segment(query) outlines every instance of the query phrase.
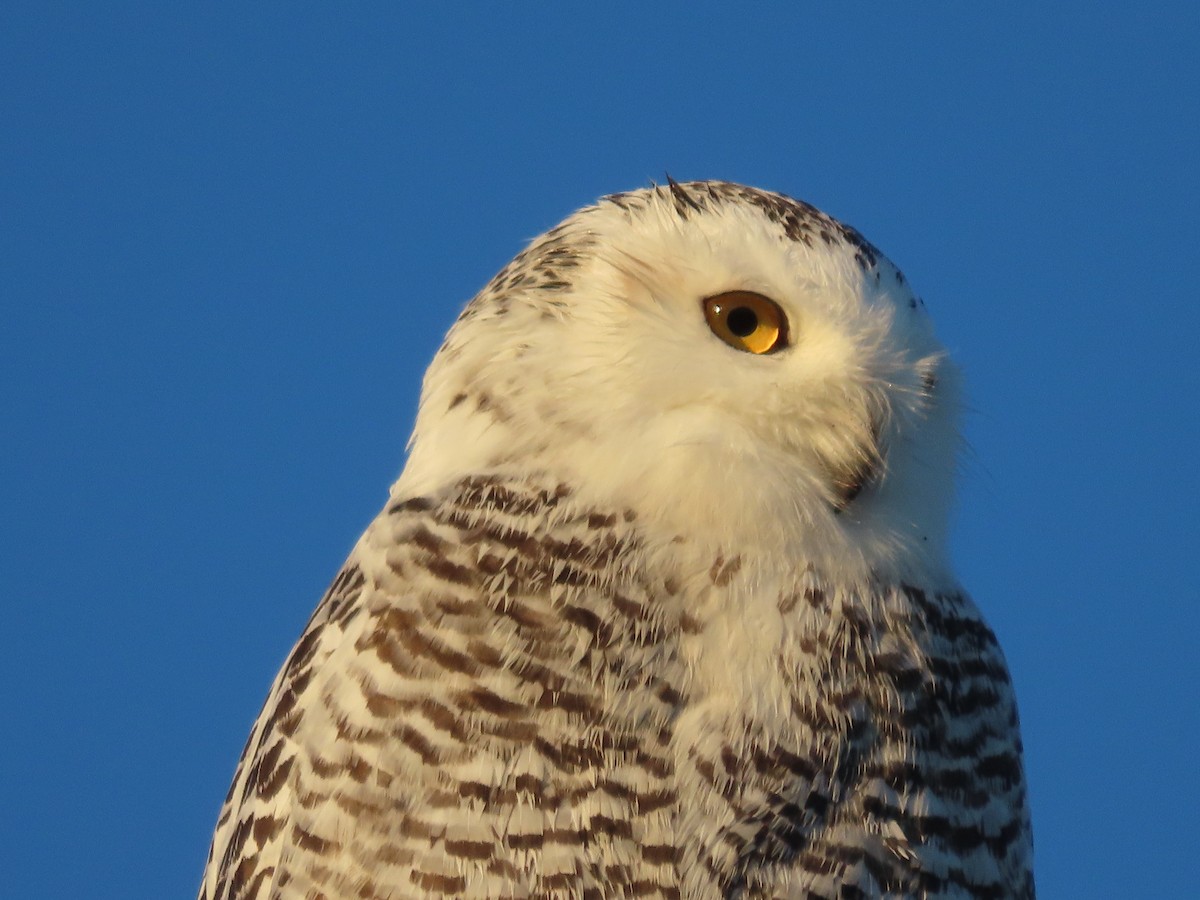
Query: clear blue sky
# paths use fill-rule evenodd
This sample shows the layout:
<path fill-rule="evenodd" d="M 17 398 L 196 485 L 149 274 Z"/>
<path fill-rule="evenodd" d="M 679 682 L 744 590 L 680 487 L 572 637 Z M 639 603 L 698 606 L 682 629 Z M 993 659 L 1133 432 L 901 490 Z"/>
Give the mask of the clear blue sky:
<path fill-rule="evenodd" d="M 815 14 L 797 2 L 733 14 L 732 4 L 438 5 L 76 3 L 6 1 L 0 9 L 0 503 L 2 589 L 0 865 L 6 897 L 170 898 L 195 891 L 219 803 L 269 682 L 313 606 L 400 469 L 423 370 L 459 307 L 528 239 L 597 195 L 672 177 L 737 179 L 804 198 L 859 228 L 907 272 L 969 378 L 971 409 L 955 548 L 960 572 L 1004 642 L 1022 705 L 1043 897 L 1193 896 L 1200 878 L 1200 667 L 1197 662 L 1200 471 L 1200 304 L 1196 273 L 1200 195 L 1200 4 L 1102 3 L 919 4 L 916 12 L 858 3 Z"/>

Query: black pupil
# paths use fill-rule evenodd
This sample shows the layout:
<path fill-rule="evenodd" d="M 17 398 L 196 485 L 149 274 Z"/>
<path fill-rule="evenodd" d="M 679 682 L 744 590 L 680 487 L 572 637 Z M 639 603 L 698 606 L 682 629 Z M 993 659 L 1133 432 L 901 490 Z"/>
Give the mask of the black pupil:
<path fill-rule="evenodd" d="M 746 337 L 752 334 L 758 327 L 758 316 L 753 310 L 747 307 L 737 307 L 729 312 L 726 322 L 730 332 L 739 337 Z"/>

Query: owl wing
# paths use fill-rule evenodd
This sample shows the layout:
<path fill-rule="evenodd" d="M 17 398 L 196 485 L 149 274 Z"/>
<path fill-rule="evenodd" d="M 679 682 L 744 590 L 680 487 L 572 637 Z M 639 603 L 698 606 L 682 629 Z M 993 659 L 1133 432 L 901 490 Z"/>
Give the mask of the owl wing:
<path fill-rule="evenodd" d="M 274 887 L 282 886 L 279 869 L 282 856 L 307 840 L 303 828 L 293 817 L 304 784 L 296 764 L 317 729 L 308 717 L 320 700 L 316 685 L 334 653 L 354 639 L 347 634 L 360 616 L 366 579 L 355 549 L 322 599 L 275 680 L 244 747 L 231 786 L 220 811 L 199 895 L 200 900 L 226 900 L 274 896 Z"/>
<path fill-rule="evenodd" d="M 365 533 L 314 614 L 278 676 L 250 736 L 219 820 L 200 893 L 201 900 L 294 896 L 390 896 L 390 892 L 488 896 L 615 885 L 637 878 L 643 886 L 672 880 L 669 719 L 679 698 L 664 679 L 660 642 L 670 627 L 656 620 L 648 586 L 622 573 L 632 534 L 622 517 L 577 509 L 562 486 L 472 477 L 438 497 L 392 502 Z"/>
<path fill-rule="evenodd" d="M 845 743 L 849 756 L 838 765 L 827 813 L 790 865 L 810 897 L 839 897 L 848 889 L 870 896 L 1033 898 L 1032 840 L 1016 703 L 1008 669 L 995 636 L 970 598 L 963 592 L 934 593 L 904 585 L 885 588 L 875 601 L 881 616 L 826 614 L 827 630 L 810 638 L 820 660 L 847 659 L 836 648 L 858 645 L 858 661 L 842 667 L 832 663 L 824 674 L 837 687 L 830 696 L 854 700 L 833 707 L 848 716 L 853 737 Z"/>
<path fill-rule="evenodd" d="M 1009 669 L 997 638 L 976 605 L 966 593 L 932 594 L 908 589 L 907 593 L 923 625 L 921 633 L 933 686 L 927 691 L 914 693 L 930 702 L 913 704 L 912 738 L 917 751 L 918 768 L 927 773 L 915 794 L 922 800 L 916 822 L 938 864 L 935 868 L 944 884 L 976 896 L 1031 898 L 1035 895 L 1033 875 L 1033 839 L 1017 704 Z"/>

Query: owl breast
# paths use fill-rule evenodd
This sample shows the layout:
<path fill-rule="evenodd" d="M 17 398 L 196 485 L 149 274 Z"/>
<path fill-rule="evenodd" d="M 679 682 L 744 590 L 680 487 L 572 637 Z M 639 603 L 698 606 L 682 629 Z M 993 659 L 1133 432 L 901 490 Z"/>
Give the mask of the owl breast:
<path fill-rule="evenodd" d="M 771 592 L 776 624 L 739 696 L 730 687 L 728 668 L 712 654 L 734 635 L 722 605 L 751 574 L 735 553 L 701 568 L 614 565 L 653 557 L 630 511 L 579 508 L 561 483 L 471 477 L 442 497 L 394 501 L 365 535 L 282 672 L 230 793 L 243 818 L 229 823 L 242 864 L 226 866 L 211 898 L 260 896 L 237 873 L 259 871 L 306 894 L 380 896 L 417 889 L 433 895 L 550 896 L 841 896 L 851 886 L 870 896 L 1024 896 L 1002 887 L 1019 876 L 1024 841 L 1019 750 L 1009 738 L 1016 711 L 996 641 L 966 598 L 883 584 L 855 594 L 801 568 L 788 590 Z M 281 839 L 273 810 L 289 807 L 294 848 Z"/>

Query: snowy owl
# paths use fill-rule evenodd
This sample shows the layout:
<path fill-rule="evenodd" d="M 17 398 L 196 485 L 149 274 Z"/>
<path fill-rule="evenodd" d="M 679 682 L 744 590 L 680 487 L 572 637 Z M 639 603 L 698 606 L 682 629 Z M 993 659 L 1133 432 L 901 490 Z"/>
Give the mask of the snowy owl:
<path fill-rule="evenodd" d="M 803 202 L 726 182 L 673 183 L 602 198 L 531 243 L 465 307 L 427 371 L 406 467 L 287 658 L 252 731 L 215 830 L 200 898 L 251 898 L 1034 897 L 1031 832 L 1013 687 L 997 640 L 952 573 L 945 548 L 958 440 L 959 377 L 903 275 L 861 235 Z"/>

